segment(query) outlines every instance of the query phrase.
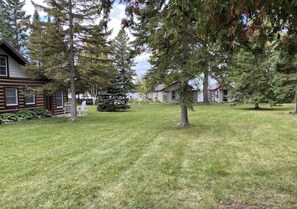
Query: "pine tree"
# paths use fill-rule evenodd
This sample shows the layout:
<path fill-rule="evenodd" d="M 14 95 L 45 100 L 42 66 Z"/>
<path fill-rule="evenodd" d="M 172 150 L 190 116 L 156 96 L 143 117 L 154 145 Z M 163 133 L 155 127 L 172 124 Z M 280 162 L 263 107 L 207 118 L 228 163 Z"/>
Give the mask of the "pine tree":
<path fill-rule="evenodd" d="M 134 64 L 132 49 L 129 43 L 129 38 L 127 34 L 124 29 L 121 29 L 116 37 L 113 41 L 112 46 L 112 54 L 111 58 L 113 62 L 116 72 L 115 78 L 112 80 L 111 84 L 108 88 L 104 89 L 98 93 L 97 103 L 97 107 L 98 111 L 123 111 L 130 108 L 127 103 L 128 99 L 127 97 L 129 93 L 135 90 L 135 86 L 133 83 L 133 76 L 135 76 L 135 73 L 133 69 L 135 62 Z"/>
<path fill-rule="evenodd" d="M 111 84 L 110 87 L 104 89 L 99 92 L 97 96 L 97 109 L 98 111 L 107 112 L 111 112 L 124 111 L 130 108 L 131 107 L 127 104 L 128 102 L 127 93 L 124 87 L 125 83 L 123 81 L 123 76 L 119 74 L 114 78 L 114 79 Z"/>
<path fill-rule="evenodd" d="M 9 37 L 11 37 L 11 31 L 10 26 L 9 15 L 6 2 L 4 0 L 0 0 L 0 37 L 3 38 L 7 39 L 10 42 Z"/>
<path fill-rule="evenodd" d="M 78 70 L 78 92 L 89 92 L 95 98 L 100 88 L 106 87 L 110 84 L 110 80 L 114 77 L 115 71 L 114 67 L 110 58 L 112 52 L 111 47 L 107 40 L 108 35 L 110 35 L 110 31 L 104 32 L 104 25 L 98 25 L 92 30 L 90 36 L 85 38 L 85 45 L 80 54 L 79 54 L 77 66 Z"/>
<path fill-rule="evenodd" d="M 191 79 L 195 78 L 198 73 L 195 64 L 195 50 L 199 41 L 199 36 L 197 36 L 197 12 L 194 8 L 198 6 L 196 1 L 175 1 L 171 0 L 167 1 L 152 1 L 137 1 L 128 8 L 127 11 L 133 13 L 138 17 L 138 22 L 135 22 L 133 28 L 137 38 L 135 43 L 139 45 L 141 49 L 148 47 L 152 54 L 150 61 L 153 67 L 151 68 L 146 76 L 147 82 L 152 85 L 160 83 L 165 83 L 169 84 L 174 80 L 179 82 L 179 86 L 178 90 L 180 97 L 180 102 L 181 114 L 179 126 L 184 127 L 189 127 L 188 113 L 188 109 L 193 109 L 192 91 L 188 88 L 188 84 Z M 127 21 L 122 22 L 126 23 Z"/>
<path fill-rule="evenodd" d="M 6 1 L 1 0 L 0 6 L 4 5 L 3 7 L 5 11 L 1 11 L 1 16 L 3 20 L 1 24 L 0 29 L 2 32 L 1 36 L 6 39 L 15 46 L 15 47 L 18 51 L 25 52 L 26 41 L 29 24 L 30 15 L 26 15 L 25 11 L 22 10 L 25 4 L 25 0 L 22 1 L 18 0 L 4 0 Z"/>
<path fill-rule="evenodd" d="M 47 40 L 43 40 L 44 52 L 40 52 L 42 55 L 47 53 L 48 57 L 42 60 L 46 76 L 58 75 L 57 79 L 60 80 L 64 79 L 65 83 L 70 82 L 70 91 L 72 96 L 71 105 L 71 120 L 74 121 L 77 117 L 76 104 L 77 81 L 79 78 L 76 61 L 83 50 L 88 50 L 89 45 L 88 42 L 91 32 L 96 29 L 97 24 L 93 20 L 101 20 L 100 22 L 105 28 L 107 21 L 109 12 L 113 1 L 85 0 L 80 1 L 78 0 L 48 0 L 44 1 L 47 6 L 34 5 L 39 9 L 47 13 L 53 21 L 53 23 L 45 25 L 45 29 L 48 30 L 48 34 L 44 34 L 49 38 Z M 62 72 L 60 75 L 60 69 L 65 69 Z M 92 43 L 92 47 L 97 46 Z M 59 62 L 64 60 L 65 63 Z"/>
<path fill-rule="evenodd" d="M 126 29 L 121 29 L 118 34 L 115 38 L 112 43 L 112 60 L 114 65 L 118 72 L 119 78 L 123 88 L 126 93 L 127 94 L 135 90 L 135 86 L 133 82 L 133 76 L 136 76 L 135 70 L 133 68 L 135 65 L 133 51 L 132 47 L 130 44 L 128 35 L 125 30 Z"/>
<path fill-rule="evenodd" d="M 280 58 L 278 61 L 276 69 L 277 70 L 277 74 L 276 79 L 275 78 L 277 88 L 276 89 L 276 93 L 279 99 L 286 102 L 291 102 L 294 98 L 294 108 L 293 113 L 297 114 L 297 45 L 296 38 L 290 37 L 286 37 L 286 39 L 289 38 L 294 39 L 287 42 L 283 43 L 280 49 Z"/>
<path fill-rule="evenodd" d="M 234 56 L 232 62 L 233 74 L 233 78 L 232 80 L 235 84 L 235 88 L 233 89 L 232 96 L 237 100 L 254 104 L 255 109 L 260 109 L 259 104 L 264 103 L 275 104 L 276 98 L 273 90 L 274 88 L 273 84 L 275 63 L 270 59 L 271 54 L 267 51 L 260 54 L 258 53 L 255 54 L 250 51 L 246 49 L 240 49 Z"/>

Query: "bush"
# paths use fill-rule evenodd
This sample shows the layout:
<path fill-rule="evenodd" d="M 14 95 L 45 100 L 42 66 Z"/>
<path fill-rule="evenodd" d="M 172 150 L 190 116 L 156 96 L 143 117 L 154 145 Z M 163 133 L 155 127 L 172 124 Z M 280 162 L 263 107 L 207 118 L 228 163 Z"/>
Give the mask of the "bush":
<path fill-rule="evenodd" d="M 51 116 L 48 111 L 49 110 L 42 109 L 39 109 L 35 110 L 21 110 L 17 112 L 13 113 L 8 113 L 0 114 L 0 124 L 4 123 L 5 122 L 13 122 L 18 120 L 39 118 L 46 118 L 51 117 Z"/>
<path fill-rule="evenodd" d="M 40 118 L 46 118 L 51 117 L 51 116 L 48 111 L 49 110 L 43 109 L 36 109 L 38 110 L 33 110 L 38 114 L 36 115 Z"/>
<path fill-rule="evenodd" d="M 3 121 L 1 122 L 6 121 L 17 121 L 18 119 L 16 115 L 14 114 L 16 113 L 5 113 L 0 115 L 0 119 Z"/>
<path fill-rule="evenodd" d="M 22 119 L 30 119 L 37 118 L 37 113 L 31 110 L 21 110 L 15 113 L 15 114 L 17 118 Z"/>

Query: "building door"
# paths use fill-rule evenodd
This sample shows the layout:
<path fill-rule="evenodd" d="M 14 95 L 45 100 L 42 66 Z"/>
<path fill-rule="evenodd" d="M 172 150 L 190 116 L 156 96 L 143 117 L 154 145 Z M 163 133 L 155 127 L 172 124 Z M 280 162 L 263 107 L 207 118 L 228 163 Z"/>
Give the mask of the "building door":
<path fill-rule="evenodd" d="M 49 95 L 45 95 L 44 102 L 44 108 L 46 109 L 51 113 L 53 113 L 53 96 Z"/>
<path fill-rule="evenodd" d="M 228 90 L 223 90 L 223 102 L 228 102 L 228 96 L 227 98 L 228 94 Z"/>

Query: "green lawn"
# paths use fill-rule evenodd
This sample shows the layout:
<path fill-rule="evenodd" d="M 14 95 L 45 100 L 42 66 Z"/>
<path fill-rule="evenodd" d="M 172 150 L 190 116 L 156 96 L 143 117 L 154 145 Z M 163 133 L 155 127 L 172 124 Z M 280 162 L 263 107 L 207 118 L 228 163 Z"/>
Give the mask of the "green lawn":
<path fill-rule="evenodd" d="M 297 116 L 287 114 L 292 106 L 278 107 L 271 111 L 253 111 L 227 105 L 195 106 L 195 112 L 190 112 L 190 122 L 196 126 L 188 129 L 181 129 L 176 126 L 179 120 L 179 106 L 159 105 L 141 105 L 132 107 L 131 111 L 120 113 L 98 113 L 94 107 L 88 107 L 88 115 L 80 117 L 78 121 L 71 123 L 65 118 L 56 118 L 25 121 L 0 126 L 0 208 L 114 208 L 148 209 L 179 208 L 268 208 L 297 208 Z"/>

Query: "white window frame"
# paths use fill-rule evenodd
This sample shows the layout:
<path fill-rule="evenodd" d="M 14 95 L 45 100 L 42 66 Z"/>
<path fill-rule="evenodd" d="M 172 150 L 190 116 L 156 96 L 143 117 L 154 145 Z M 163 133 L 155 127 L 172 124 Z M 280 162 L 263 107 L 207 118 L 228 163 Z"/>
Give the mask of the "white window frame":
<path fill-rule="evenodd" d="M 64 96 L 62 91 L 58 91 L 60 92 L 56 92 L 56 96 L 55 94 L 56 98 L 56 108 L 63 108 L 64 106 L 64 99 L 63 101 Z M 61 93 L 61 97 L 62 105 L 60 106 L 57 105 L 57 97 L 58 99 L 57 94 L 60 93 Z"/>
<path fill-rule="evenodd" d="M 6 106 L 17 106 L 18 104 L 18 92 L 17 88 L 5 88 L 5 98 Z M 8 90 L 8 89 L 16 91 L 15 92 L 16 103 L 12 104 L 8 104 L 7 101 L 7 97 L 6 90 Z"/>
<path fill-rule="evenodd" d="M 6 56 L 4 56 L 0 55 L 0 57 L 5 59 L 5 63 L 6 65 L 5 66 L 1 65 L 0 66 L 1 67 L 5 67 L 6 69 L 6 74 L 0 74 L 0 76 L 8 76 L 8 60 Z"/>
<path fill-rule="evenodd" d="M 30 98 L 27 96 L 25 96 L 25 101 L 26 105 L 32 105 L 36 104 L 35 94 L 33 94 L 29 97 L 31 98 L 32 97 L 33 98 L 33 102 L 27 102 L 27 98 Z M 27 91 L 28 91 L 28 90 L 27 89 Z"/>

